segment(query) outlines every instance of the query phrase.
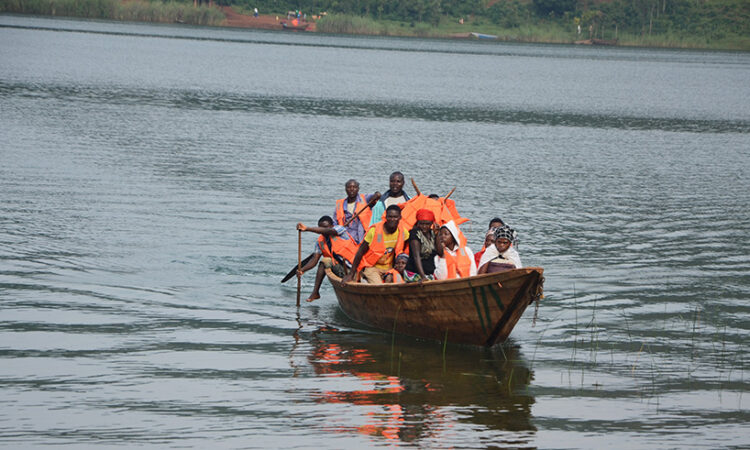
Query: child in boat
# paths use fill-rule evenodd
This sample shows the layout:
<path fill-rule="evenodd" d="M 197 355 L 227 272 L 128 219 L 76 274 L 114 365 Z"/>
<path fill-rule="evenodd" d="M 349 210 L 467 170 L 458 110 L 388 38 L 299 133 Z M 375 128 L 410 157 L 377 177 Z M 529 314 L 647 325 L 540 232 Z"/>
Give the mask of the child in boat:
<path fill-rule="evenodd" d="M 409 255 L 405 253 L 401 253 L 395 259 L 393 268 L 388 271 L 384 277 L 384 283 L 395 283 L 397 284 L 404 283 L 404 270 L 409 259 Z"/>
<path fill-rule="evenodd" d="M 516 268 L 523 268 L 520 258 L 513 244 L 517 236 L 516 232 L 511 228 L 506 225 L 498 228 L 495 232 L 495 241 L 494 245 L 487 248 L 480 261 L 478 274 L 500 272 Z"/>
<path fill-rule="evenodd" d="M 477 265 L 477 267 L 480 267 L 479 263 L 483 254 L 485 253 L 486 249 L 490 247 L 494 244 L 495 240 L 495 232 L 497 229 L 497 227 L 490 227 L 485 234 L 485 239 L 482 247 L 480 251 L 476 252 L 474 255 L 475 262 Z"/>

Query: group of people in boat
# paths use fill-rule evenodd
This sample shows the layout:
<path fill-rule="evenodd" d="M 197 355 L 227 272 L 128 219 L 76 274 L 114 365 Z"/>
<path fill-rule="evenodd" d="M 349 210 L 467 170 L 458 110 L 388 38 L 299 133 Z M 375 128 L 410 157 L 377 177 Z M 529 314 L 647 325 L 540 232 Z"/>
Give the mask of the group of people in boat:
<path fill-rule="evenodd" d="M 410 197 L 403 189 L 405 176 L 400 172 L 393 172 L 389 179 L 389 189 L 383 194 L 364 195 L 359 193 L 359 183 L 352 178 L 345 183 L 346 198 L 337 200 L 332 216 L 322 216 L 315 227 L 297 223 L 297 230 L 319 234 L 312 257 L 297 271 L 299 275 L 317 266 L 315 285 L 307 302 L 320 298 L 319 290 L 325 276 L 325 269 L 329 268 L 345 282 L 390 283 L 408 283 L 457 278 L 508 270 L 523 267 L 517 251 L 517 233 L 497 217 L 490 221 L 481 250 L 473 254 L 459 226 L 457 213 L 436 215 L 434 205 L 446 205 L 448 199 L 432 194 L 420 204 L 429 203 L 433 208 L 423 207 L 418 209 L 410 208 Z M 413 214 L 410 220 L 402 219 L 402 208 L 405 214 Z M 415 224 L 409 228 L 408 222 Z"/>

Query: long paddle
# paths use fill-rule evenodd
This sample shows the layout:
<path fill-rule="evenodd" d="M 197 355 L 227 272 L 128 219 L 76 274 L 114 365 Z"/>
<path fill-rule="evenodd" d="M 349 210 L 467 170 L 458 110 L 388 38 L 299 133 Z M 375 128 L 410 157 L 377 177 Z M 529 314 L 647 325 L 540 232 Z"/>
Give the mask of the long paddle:
<path fill-rule="evenodd" d="M 281 283 L 284 283 L 290 279 L 296 274 L 298 267 L 296 264 L 284 277 L 281 281 Z M 313 258 L 314 254 L 309 254 L 306 258 L 302 259 L 301 263 L 301 267 L 305 265 Z"/>
<path fill-rule="evenodd" d="M 302 240 L 301 236 L 302 234 L 302 230 L 298 230 L 298 262 L 297 281 L 298 281 L 297 285 L 297 289 L 296 304 L 298 308 L 300 306 L 301 286 L 301 269 L 302 265 L 301 260 L 301 245 Z"/>

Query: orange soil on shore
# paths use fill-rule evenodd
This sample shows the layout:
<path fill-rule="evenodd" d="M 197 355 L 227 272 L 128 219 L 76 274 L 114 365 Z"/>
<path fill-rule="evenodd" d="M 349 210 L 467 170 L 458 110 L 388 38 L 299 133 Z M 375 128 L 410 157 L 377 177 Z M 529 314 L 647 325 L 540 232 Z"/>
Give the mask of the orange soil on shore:
<path fill-rule="evenodd" d="M 286 16 L 266 15 L 259 15 L 257 18 L 252 15 L 240 14 L 235 11 L 229 6 L 222 6 L 220 8 L 226 17 L 225 25 L 229 27 L 251 28 L 275 30 L 283 30 L 282 22 L 287 22 Z M 309 25 L 306 31 L 315 31 L 316 27 L 314 21 L 308 21 Z"/>

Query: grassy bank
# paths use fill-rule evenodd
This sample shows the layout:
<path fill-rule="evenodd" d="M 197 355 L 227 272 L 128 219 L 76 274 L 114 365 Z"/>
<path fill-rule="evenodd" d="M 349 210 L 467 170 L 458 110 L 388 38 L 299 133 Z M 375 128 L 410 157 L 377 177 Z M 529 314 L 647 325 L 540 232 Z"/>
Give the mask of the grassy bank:
<path fill-rule="evenodd" d="M 154 2 L 135 0 L 130 1 L 110 0 L 0 0 L 0 12 L 57 16 L 78 17 L 98 19 L 168 23 L 183 23 L 197 25 L 220 25 L 226 17 L 219 9 L 206 6 L 195 7 L 192 3 L 162 2 L 158 1 Z"/>

